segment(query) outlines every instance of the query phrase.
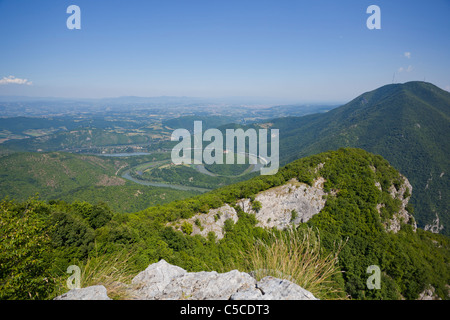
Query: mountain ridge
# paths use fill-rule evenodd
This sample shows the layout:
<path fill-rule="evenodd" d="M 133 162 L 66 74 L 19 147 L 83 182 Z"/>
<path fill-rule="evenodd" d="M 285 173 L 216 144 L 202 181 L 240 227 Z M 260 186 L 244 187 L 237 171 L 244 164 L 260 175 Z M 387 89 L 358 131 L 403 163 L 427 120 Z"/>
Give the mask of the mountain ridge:
<path fill-rule="evenodd" d="M 440 219 L 445 234 L 450 235 L 450 219 L 449 214 L 450 204 L 446 199 L 450 199 L 448 173 L 450 169 L 450 146 L 445 142 L 450 140 L 450 94 L 432 84 L 414 81 L 403 84 L 392 84 L 364 93 L 342 106 L 321 114 L 316 114 L 303 117 L 274 119 L 270 121 L 272 128 L 280 128 L 280 162 L 284 164 L 302 157 L 344 147 L 360 148 L 373 153 L 382 155 L 407 177 L 417 191 L 412 200 L 418 213 L 417 219 L 420 227 L 425 228 L 436 219 L 436 214 Z"/>

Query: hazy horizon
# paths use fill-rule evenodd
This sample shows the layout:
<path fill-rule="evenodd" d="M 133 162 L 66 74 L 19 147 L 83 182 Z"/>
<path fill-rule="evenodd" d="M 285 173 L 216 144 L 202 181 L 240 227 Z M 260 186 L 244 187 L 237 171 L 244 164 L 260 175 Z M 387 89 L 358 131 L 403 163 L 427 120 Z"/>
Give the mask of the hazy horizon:
<path fill-rule="evenodd" d="M 56 97 L 66 99 L 96 99 L 128 96 L 143 97 L 196 97 L 208 99 L 224 99 L 229 97 L 278 103 L 344 103 L 363 93 L 393 82 L 424 81 L 430 82 L 445 90 L 450 91 L 450 44 L 448 40 L 450 2 L 443 0 L 436 0 L 432 4 L 421 1 L 328 1 L 313 2 L 286 0 L 274 2 L 266 0 L 213 2 L 200 0 L 162 2 L 158 1 L 50 1 L 40 2 L 28 0 L 21 1 L 3 0 L 0 4 L 0 39 L 4 49 L 0 53 L 0 96 Z M 365 11 L 373 3 L 381 8 L 381 30 L 369 30 L 365 22 L 371 15 Z M 81 30 L 69 30 L 65 23 L 71 15 L 65 11 L 73 3 L 81 8 Z"/>
<path fill-rule="evenodd" d="M 361 92 L 357 95 L 346 101 L 311 101 L 296 99 L 291 100 L 282 98 L 264 97 L 235 96 L 221 97 L 169 96 L 121 96 L 99 97 L 95 98 L 91 97 L 69 97 L 47 96 L 38 96 L 0 95 L 0 101 L 7 102 L 41 101 L 51 100 L 76 101 L 98 102 L 112 100 L 116 102 L 120 100 L 130 100 L 134 99 L 145 100 L 156 100 L 160 99 L 165 100 L 182 100 L 195 102 L 216 103 L 234 103 L 243 104 L 248 103 L 274 105 L 278 104 L 307 105 L 343 105 L 358 97 L 366 92 Z M 394 84 L 403 84 L 415 81 L 409 81 L 402 83 L 391 83 Z M 450 92 L 449 88 L 439 88 L 441 89 Z M 371 89 L 367 92 L 372 91 L 383 86 Z"/>

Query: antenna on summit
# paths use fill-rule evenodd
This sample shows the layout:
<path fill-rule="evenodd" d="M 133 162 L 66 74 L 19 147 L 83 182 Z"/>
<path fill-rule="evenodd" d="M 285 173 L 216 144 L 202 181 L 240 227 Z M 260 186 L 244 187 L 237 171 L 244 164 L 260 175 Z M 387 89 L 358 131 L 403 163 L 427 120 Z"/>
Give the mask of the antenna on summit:
<path fill-rule="evenodd" d="M 393 75 L 392 84 L 396 83 L 395 82 L 395 71 Z"/>

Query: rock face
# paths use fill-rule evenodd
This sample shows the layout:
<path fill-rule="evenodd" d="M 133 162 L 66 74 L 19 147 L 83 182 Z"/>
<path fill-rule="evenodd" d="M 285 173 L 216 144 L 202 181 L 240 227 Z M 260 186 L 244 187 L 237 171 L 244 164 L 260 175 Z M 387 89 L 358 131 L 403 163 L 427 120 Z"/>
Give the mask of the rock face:
<path fill-rule="evenodd" d="M 432 224 L 427 224 L 424 228 L 425 231 L 429 231 L 433 233 L 440 233 L 440 232 L 444 227 L 440 222 L 438 214 L 435 212 L 436 219 L 435 220 L 434 219 Z"/>
<path fill-rule="evenodd" d="M 272 277 L 266 277 L 258 281 L 247 273 L 234 270 L 226 273 L 208 272 L 190 272 L 161 260 L 157 263 L 150 265 L 133 279 L 129 290 L 134 299 L 139 300 L 261 300 L 317 300 L 312 294 L 299 286 L 287 280 L 283 280 Z M 107 295 L 106 287 L 100 286 L 94 286 L 81 289 L 73 289 L 54 300 L 111 300 Z"/>
<path fill-rule="evenodd" d="M 268 276 L 258 281 L 247 273 L 234 270 L 226 273 L 208 272 L 196 272 L 190 273 L 180 267 L 172 265 L 163 260 L 149 266 L 132 280 L 132 285 L 129 290 L 133 299 L 138 300 L 319 300 L 310 292 L 288 280 Z M 54 300 L 111 300 L 108 296 L 105 286 L 98 285 L 79 289 L 73 289 L 55 298 Z M 431 286 L 420 294 L 418 300 L 441 300 L 435 293 L 435 289 Z"/>
<path fill-rule="evenodd" d="M 289 182 L 281 186 L 269 189 L 258 194 L 254 199 L 261 203 L 261 208 L 258 212 L 250 211 L 255 213 L 256 219 L 259 221 L 258 226 L 269 228 L 275 227 L 279 229 L 284 229 L 290 225 L 297 225 L 306 222 L 323 209 L 326 203 L 324 196 L 328 194 L 323 190 L 323 184 L 326 180 L 320 177 L 314 181 L 312 186 L 299 182 L 295 179 L 290 180 Z M 248 204 L 247 207 L 252 208 Z"/>
<path fill-rule="evenodd" d="M 392 198 L 401 200 L 401 206 L 399 211 L 395 214 L 394 214 L 393 218 L 389 220 L 386 226 L 386 230 L 396 233 L 400 230 L 402 224 L 411 224 L 413 228 L 413 232 L 417 230 L 417 225 L 413 217 L 406 209 L 411 196 L 412 190 L 412 186 L 406 177 L 401 176 L 403 182 L 398 191 L 393 184 L 389 190 L 389 191 Z"/>
<path fill-rule="evenodd" d="M 238 292 L 231 296 L 231 300 L 318 300 L 313 294 L 297 285 L 287 280 L 280 280 L 280 279 L 268 276 L 257 282 L 255 288 Z"/>
<path fill-rule="evenodd" d="M 55 298 L 54 300 L 111 300 L 107 295 L 107 291 L 105 287 L 100 285 L 96 285 L 98 286 L 94 286 L 78 289 L 73 289 L 62 295 Z"/>
<path fill-rule="evenodd" d="M 136 293 L 143 299 L 152 299 L 160 294 L 169 285 L 172 280 L 177 278 L 186 274 L 185 270 L 179 267 L 168 264 L 164 259 L 159 262 L 154 264 L 149 265 L 144 271 L 140 272 L 137 276 L 133 278 L 132 283 L 138 287 Z"/>
<path fill-rule="evenodd" d="M 135 295 L 138 299 L 153 300 L 178 300 L 182 299 L 195 300 L 226 300 L 231 299 L 235 300 L 250 299 L 268 300 L 281 299 L 285 300 L 289 299 L 294 300 L 317 300 L 312 294 L 292 282 L 271 277 L 267 277 L 258 282 L 253 277 L 246 273 L 235 270 L 226 273 L 208 272 L 197 272 L 189 273 L 179 267 L 168 264 L 166 261 L 162 260 L 157 263 L 151 265 L 145 270 L 137 275 L 132 281 L 135 288 Z"/>
<path fill-rule="evenodd" d="M 209 213 L 195 215 L 194 217 L 184 220 L 180 220 L 179 223 L 182 224 L 185 220 L 193 225 L 193 230 L 192 235 L 199 234 L 206 237 L 209 232 L 214 232 L 218 240 L 224 237 L 223 229 L 226 220 L 231 219 L 235 224 L 238 220 L 238 216 L 236 210 L 228 204 L 226 204 L 221 207 L 216 209 L 212 209 L 207 212 Z M 194 222 L 198 219 L 200 222 L 200 227 Z"/>
<path fill-rule="evenodd" d="M 249 199 L 242 199 L 236 203 L 247 213 L 254 213 L 258 222 L 257 226 L 270 228 L 275 227 L 279 229 L 284 229 L 290 225 L 297 225 L 308 220 L 313 216 L 321 211 L 326 204 L 325 195 L 327 195 L 323 188 L 324 179 L 320 177 L 314 181 L 312 186 L 299 182 L 294 178 L 284 185 L 266 190 L 256 195 L 255 200 L 261 202 L 261 209 L 257 211 L 253 209 Z M 230 219 L 237 223 L 238 217 L 236 210 L 226 203 L 225 205 L 217 209 L 211 209 L 207 214 L 199 214 L 187 219 L 180 220 L 176 228 L 180 230 L 183 222 L 189 222 L 193 227 L 192 235 L 198 234 L 206 237 L 208 233 L 212 231 L 216 234 L 217 239 L 223 238 L 223 228 L 226 220 Z"/>
<path fill-rule="evenodd" d="M 431 286 L 428 287 L 428 288 L 423 291 L 423 292 L 419 294 L 419 296 L 418 300 L 441 300 L 435 293 L 435 288 Z"/>

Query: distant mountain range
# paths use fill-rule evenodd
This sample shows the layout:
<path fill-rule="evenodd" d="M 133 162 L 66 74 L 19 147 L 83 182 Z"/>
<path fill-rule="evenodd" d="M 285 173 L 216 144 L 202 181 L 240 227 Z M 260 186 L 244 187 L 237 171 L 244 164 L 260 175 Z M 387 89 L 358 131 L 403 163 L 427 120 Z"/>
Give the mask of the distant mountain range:
<path fill-rule="evenodd" d="M 450 201 L 449 183 L 450 165 L 450 93 L 441 89 L 430 83 L 422 82 L 408 82 L 408 83 L 387 85 L 361 95 L 344 105 L 328 112 L 300 117 L 290 117 L 274 119 L 268 122 L 272 128 L 278 128 L 280 132 L 280 161 L 285 164 L 302 157 L 344 147 L 357 147 L 382 156 L 410 180 L 414 190 L 411 201 L 415 207 L 415 216 L 419 227 L 450 235 L 450 219 L 449 215 Z"/>

